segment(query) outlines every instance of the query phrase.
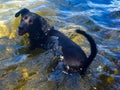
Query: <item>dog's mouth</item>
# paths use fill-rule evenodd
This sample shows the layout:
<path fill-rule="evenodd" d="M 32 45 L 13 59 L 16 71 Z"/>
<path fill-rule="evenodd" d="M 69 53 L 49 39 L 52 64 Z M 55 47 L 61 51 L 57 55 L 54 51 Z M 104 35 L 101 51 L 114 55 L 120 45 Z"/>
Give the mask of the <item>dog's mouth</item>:
<path fill-rule="evenodd" d="M 23 32 L 19 31 L 18 30 L 18 35 L 22 36 L 23 34 Z"/>
<path fill-rule="evenodd" d="M 25 31 L 18 30 L 18 35 L 22 36 L 23 35 L 27 32 Z"/>

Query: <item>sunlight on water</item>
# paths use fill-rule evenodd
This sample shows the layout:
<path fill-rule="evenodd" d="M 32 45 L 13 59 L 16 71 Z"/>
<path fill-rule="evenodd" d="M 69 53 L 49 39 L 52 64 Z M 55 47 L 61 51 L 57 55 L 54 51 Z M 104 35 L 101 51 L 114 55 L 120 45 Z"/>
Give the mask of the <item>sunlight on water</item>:
<path fill-rule="evenodd" d="M 61 0 L 23 0 L 25 1 L 17 0 L 1 0 L 0 3 L 0 90 L 55 90 L 59 89 L 60 90 L 79 90 L 77 89 L 84 90 L 119 90 L 120 80 L 120 23 L 120 1 L 118 0 Z M 29 44 L 29 38 L 28 40 L 29 35 L 27 34 L 22 37 L 17 35 L 17 29 L 21 17 L 15 18 L 14 16 L 17 11 L 25 7 L 38 14 L 44 17 L 51 25 L 55 26 L 55 29 L 58 29 L 69 37 L 75 42 L 80 45 L 87 55 L 89 57 L 90 49 L 89 44 L 87 40 L 81 35 L 76 34 L 74 31 L 75 29 L 79 29 L 83 30 L 91 35 L 95 40 L 97 44 L 98 49 L 98 53 L 96 58 L 91 65 L 86 75 L 83 79 L 77 74 L 67 75 L 63 74 L 59 66 L 55 72 L 49 73 L 51 72 L 46 73 L 51 63 L 54 62 L 53 58 L 53 54 L 48 52 L 43 52 L 45 50 L 39 49 L 32 51 L 28 50 Z"/>
<path fill-rule="evenodd" d="M 0 22 L 0 38 L 5 37 L 3 36 L 8 36 L 9 35 L 9 31 L 7 25 L 4 24 L 6 23 Z"/>

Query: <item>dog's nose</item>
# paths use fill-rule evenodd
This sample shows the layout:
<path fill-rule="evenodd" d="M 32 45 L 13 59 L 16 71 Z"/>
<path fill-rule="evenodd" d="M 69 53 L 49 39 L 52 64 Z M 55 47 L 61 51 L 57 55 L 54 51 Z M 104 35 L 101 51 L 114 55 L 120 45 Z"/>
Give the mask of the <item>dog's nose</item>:
<path fill-rule="evenodd" d="M 18 27 L 20 30 L 24 28 L 21 26 Z"/>

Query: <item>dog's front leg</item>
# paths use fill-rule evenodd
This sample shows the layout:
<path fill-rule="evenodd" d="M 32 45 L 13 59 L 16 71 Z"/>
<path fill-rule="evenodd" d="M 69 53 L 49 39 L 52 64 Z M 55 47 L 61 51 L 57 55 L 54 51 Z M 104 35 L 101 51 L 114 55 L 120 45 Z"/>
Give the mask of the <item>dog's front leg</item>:
<path fill-rule="evenodd" d="M 29 48 L 30 50 L 34 50 L 36 48 L 35 41 L 31 39 L 30 40 L 30 44 Z"/>

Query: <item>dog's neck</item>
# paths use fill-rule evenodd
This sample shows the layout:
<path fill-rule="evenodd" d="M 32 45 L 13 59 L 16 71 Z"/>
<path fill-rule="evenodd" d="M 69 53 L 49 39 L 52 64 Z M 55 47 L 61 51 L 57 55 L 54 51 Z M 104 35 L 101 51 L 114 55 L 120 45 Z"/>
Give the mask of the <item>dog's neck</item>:
<path fill-rule="evenodd" d="M 29 37 L 30 39 L 39 40 L 40 39 L 40 40 L 43 40 L 45 38 L 48 37 L 49 32 L 54 29 L 54 27 L 49 27 L 49 28 L 47 27 L 47 29 L 46 30 L 39 30 L 36 32 L 35 33 L 33 32 L 33 33 L 29 33 Z M 34 33 L 34 34 L 33 34 Z"/>
<path fill-rule="evenodd" d="M 55 29 L 53 28 L 55 27 L 51 27 L 49 28 L 44 32 L 45 34 L 46 37 L 50 31 Z"/>

